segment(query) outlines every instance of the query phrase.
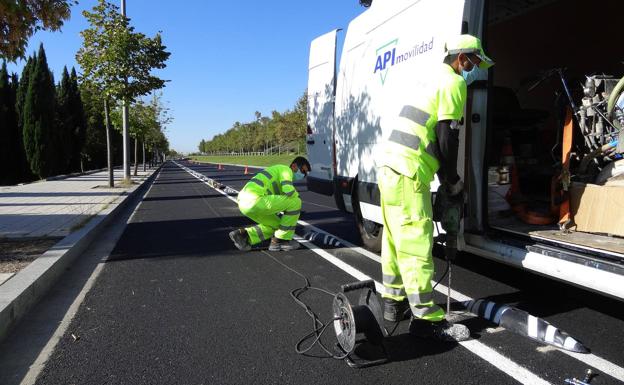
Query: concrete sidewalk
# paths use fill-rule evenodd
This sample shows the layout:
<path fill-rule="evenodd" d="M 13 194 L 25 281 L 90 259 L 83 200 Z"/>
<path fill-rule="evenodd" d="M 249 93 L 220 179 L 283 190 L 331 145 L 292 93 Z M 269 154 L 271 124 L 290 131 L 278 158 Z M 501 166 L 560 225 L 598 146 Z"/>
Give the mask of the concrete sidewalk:
<path fill-rule="evenodd" d="M 0 187 L 0 238 L 23 238 L 64 237 L 84 226 L 89 219 L 104 209 L 119 197 L 136 186 L 122 186 L 123 172 L 119 168 L 115 173 L 115 188 L 108 188 L 108 172 L 106 171 L 51 181 L 46 181 L 16 186 Z M 153 173 L 154 169 L 148 169 L 147 172 L 139 171 L 138 176 L 133 178 L 134 184 L 140 184 Z"/>
<path fill-rule="evenodd" d="M 12 242 L 16 242 L 27 245 L 36 241 L 53 240 L 52 246 L 48 245 L 41 251 L 43 253 L 16 273 L 1 278 L 7 279 L 0 284 L 0 341 L 4 338 L 9 331 L 50 288 L 69 266 L 91 243 L 132 198 L 145 191 L 151 176 L 159 169 L 152 168 L 134 177 L 132 185 L 122 185 L 121 180 L 123 175 L 121 170 L 115 170 L 115 188 L 107 188 L 108 176 L 106 171 L 49 181 L 44 181 L 20 186 L 0 187 L 0 241 L 7 245 Z"/>

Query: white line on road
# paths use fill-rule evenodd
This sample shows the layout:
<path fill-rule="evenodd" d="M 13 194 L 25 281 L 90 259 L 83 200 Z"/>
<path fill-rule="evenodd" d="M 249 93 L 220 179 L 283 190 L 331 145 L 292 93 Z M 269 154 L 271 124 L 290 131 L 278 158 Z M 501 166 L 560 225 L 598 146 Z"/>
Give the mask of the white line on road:
<path fill-rule="evenodd" d="M 459 344 L 516 380 L 523 384 L 550 384 L 550 383 L 491 348 L 476 340 L 462 341 Z M 306 247 L 337 267 L 359 280 L 368 280 L 372 278 L 334 256 L 310 242 L 300 237 L 296 238 Z M 175 162 L 174 163 L 212 188 L 209 183 L 202 179 L 189 169 Z M 236 199 L 217 189 L 214 189 L 231 200 L 236 202 Z M 375 280 L 375 284 L 378 291 L 382 291 L 383 285 Z M 348 243 L 347 241 L 340 240 L 342 242 Z"/>
<path fill-rule="evenodd" d="M 557 348 L 557 350 L 590 366 L 598 370 L 604 374 L 608 375 L 620 381 L 624 382 L 624 368 L 591 353 L 587 354 L 576 353 Z M 380 263 L 382 259 L 377 255 L 367 250 L 353 244 L 333 234 L 331 234 L 304 221 L 299 220 L 299 223 L 317 232 L 330 235 L 346 246 L 350 249 Z M 454 300 L 462 302 L 474 299 L 454 290 L 451 290 L 451 296 Z M 441 283 L 438 283 L 434 290 L 446 295 L 447 291 L 447 287 Z M 192 175 L 197 174 L 196 172 L 176 163 L 180 167 L 184 169 Z M 236 199 L 216 189 L 235 203 Z M 199 179 L 203 181 L 201 177 L 196 176 Z M 206 184 L 210 185 L 204 181 Z M 318 250 L 323 250 L 319 248 Z"/>

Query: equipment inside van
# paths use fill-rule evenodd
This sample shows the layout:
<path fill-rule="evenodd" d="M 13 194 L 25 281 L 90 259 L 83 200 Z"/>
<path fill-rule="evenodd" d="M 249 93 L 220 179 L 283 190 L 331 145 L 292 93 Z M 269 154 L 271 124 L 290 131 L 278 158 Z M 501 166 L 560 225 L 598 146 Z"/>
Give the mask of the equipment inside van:
<path fill-rule="evenodd" d="M 307 178 L 309 190 L 334 196 L 338 207 L 354 213 L 364 246 L 379 251 L 382 230 L 375 162 L 379 146 L 393 130 L 386 123 L 401 110 L 401 94 L 416 86 L 431 66 L 443 60 L 445 39 L 464 32 L 480 37 L 489 56 L 496 62 L 485 78 L 470 85 L 462 129 L 458 169 L 464 181 L 467 197 L 458 249 L 624 299 L 624 117 L 624 62 L 616 43 L 622 2 L 615 0 L 598 0 L 589 4 L 580 0 L 529 1 L 525 0 L 374 0 L 350 23 L 344 34 L 335 29 L 311 42 L 308 87 L 308 155 L 313 170 Z M 433 182 L 432 191 L 436 192 L 439 183 Z"/>

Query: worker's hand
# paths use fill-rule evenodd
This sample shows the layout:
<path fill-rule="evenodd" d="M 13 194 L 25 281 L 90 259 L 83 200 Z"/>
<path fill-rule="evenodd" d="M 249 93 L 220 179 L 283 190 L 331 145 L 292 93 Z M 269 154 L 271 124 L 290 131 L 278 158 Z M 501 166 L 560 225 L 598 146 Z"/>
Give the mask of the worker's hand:
<path fill-rule="evenodd" d="M 463 183 L 460 178 L 456 183 L 452 185 L 448 184 L 445 185 L 445 191 L 448 195 L 450 197 L 456 197 L 462 193 L 464 187 Z"/>

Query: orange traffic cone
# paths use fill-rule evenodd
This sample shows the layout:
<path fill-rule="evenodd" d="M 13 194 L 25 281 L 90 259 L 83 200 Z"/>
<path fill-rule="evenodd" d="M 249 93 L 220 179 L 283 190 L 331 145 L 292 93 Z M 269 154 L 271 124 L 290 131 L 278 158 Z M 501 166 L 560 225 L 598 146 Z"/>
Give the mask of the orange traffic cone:
<path fill-rule="evenodd" d="M 245 175 L 249 174 L 248 167 L 249 166 L 245 166 L 244 172 L 244 176 Z"/>

